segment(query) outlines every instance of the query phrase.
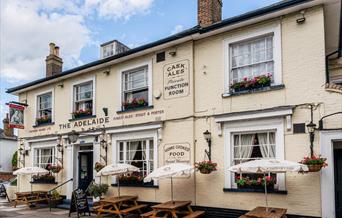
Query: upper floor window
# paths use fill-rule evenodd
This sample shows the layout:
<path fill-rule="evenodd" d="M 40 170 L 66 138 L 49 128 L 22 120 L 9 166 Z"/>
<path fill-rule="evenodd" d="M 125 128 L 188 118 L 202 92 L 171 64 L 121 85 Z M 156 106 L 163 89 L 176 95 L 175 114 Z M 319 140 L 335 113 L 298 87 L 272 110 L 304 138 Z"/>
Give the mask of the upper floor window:
<path fill-rule="evenodd" d="M 52 120 L 52 92 L 50 92 L 48 93 L 42 94 L 37 96 L 37 113 L 36 120 L 37 124 L 50 123 Z"/>
<path fill-rule="evenodd" d="M 93 95 L 93 81 L 91 81 L 80 84 L 74 86 L 74 110 L 73 112 L 74 118 L 84 117 L 85 116 L 89 116 L 93 114 L 93 100 L 94 102 Z"/>
<path fill-rule="evenodd" d="M 106 45 L 102 47 L 103 51 L 102 49 L 102 54 L 103 58 L 106 58 L 110 56 L 114 55 L 114 44 L 112 43 L 107 45 Z"/>
<path fill-rule="evenodd" d="M 123 102 L 122 104 L 123 110 L 129 109 L 146 106 L 148 105 L 149 88 L 148 83 L 148 65 L 143 67 L 132 70 L 123 72 L 122 78 L 123 96 Z"/>
<path fill-rule="evenodd" d="M 270 36 L 265 36 L 255 39 L 239 43 L 232 44 L 230 48 L 231 56 L 231 83 L 240 82 L 246 80 L 252 80 L 261 76 L 267 76 L 272 77 L 274 71 L 273 48 L 273 35 L 268 35 Z"/>
<path fill-rule="evenodd" d="M 281 85 L 281 41 L 280 26 L 277 24 L 272 26 L 260 28 L 245 34 L 239 34 L 225 40 L 226 86 L 226 92 L 237 92 L 254 90 L 273 85 Z"/>

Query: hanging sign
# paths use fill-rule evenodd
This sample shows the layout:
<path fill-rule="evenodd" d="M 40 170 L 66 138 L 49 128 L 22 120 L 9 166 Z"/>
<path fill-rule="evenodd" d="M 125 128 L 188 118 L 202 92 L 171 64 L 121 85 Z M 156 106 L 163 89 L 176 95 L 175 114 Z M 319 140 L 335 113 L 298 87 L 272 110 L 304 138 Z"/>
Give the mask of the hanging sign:
<path fill-rule="evenodd" d="M 190 144 L 188 143 L 173 143 L 171 144 L 165 144 L 164 147 L 164 158 L 165 164 L 168 164 L 177 162 L 186 163 L 190 163 Z"/>
<path fill-rule="evenodd" d="M 10 103 L 9 106 L 9 127 L 12 128 L 24 129 L 24 111 L 25 107 L 21 105 L 15 104 Z"/>
<path fill-rule="evenodd" d="M 164 99 L 169 99 L 188 96 L 190 92 L 190 86 L 189 65 L 189 61 L 187 60 L 183 60 L 177 62 L 165 65 L 163 70 L 164 82 L 164 88 L 163 86 L 164 94 Z"/>

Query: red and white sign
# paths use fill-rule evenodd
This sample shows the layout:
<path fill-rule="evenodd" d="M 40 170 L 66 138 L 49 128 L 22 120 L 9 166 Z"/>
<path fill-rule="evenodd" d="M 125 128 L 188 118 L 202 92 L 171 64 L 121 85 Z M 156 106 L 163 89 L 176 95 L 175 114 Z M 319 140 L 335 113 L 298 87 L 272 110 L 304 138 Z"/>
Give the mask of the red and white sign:
<path fill-rule="evenodd" d="M 24 129 L 24 111 L 25 107 L 21 105 L 15 104 L 10 103 L 9 106 L 9 127 L 12 128 Z"/>

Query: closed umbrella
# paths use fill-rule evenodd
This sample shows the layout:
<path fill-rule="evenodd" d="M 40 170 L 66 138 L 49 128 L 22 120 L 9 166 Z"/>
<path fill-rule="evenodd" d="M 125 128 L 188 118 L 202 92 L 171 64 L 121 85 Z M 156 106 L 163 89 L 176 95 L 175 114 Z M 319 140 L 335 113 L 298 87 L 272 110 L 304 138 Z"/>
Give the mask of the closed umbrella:
<path fill-rule="evenodd" d="M 173 177 L 183 176 L 187 176 L 191 175 L 194 171 L 194 167 L 190 165 L 179 163 L 172 163 L 159 168 L 155 170 L 147 176 L 144 178 L 144 182 L 149 182 L 153 180 L 151 179 L 161 179 L 170 178 L 171 180 L 171 196 L 172 202 L 174 202 L 173 197 Z"/>
<path fill-rule="evenodd" d="M 266 173 L 276 173 L 297 172 L 301 172 L 308 171 L 308 167 L 305 165 L 285 160 L 269 159 L 260 159 L 262 160 L 257 160 L 245 162 L 231 167 L 228 170 L 235 173 L 255 173 L 264 174 L 264 181 L 265 179 L 264 185 L 265 189 L 266 207 L 266 211 L 268 210 L 267 191 L 266 177 Z"/>
<path fill-rule="evenodd" d="M 31 193 L 32 191 L 32 175 L 44 175 L 49 173 L 49 171 L 45 169 L 38 167 L 24 167 L 22 168 L 21 168 L 13 172 L 13 175 L 31 175 Z"/>
<path fill-rule="evenodd" d="M 135 172 L 139 172 L 140 170 L 140 169 L 132 165 L 128 164 L 110 164 L 112 165 L 108 165 L 101 169 L 96 175 L 97 176 L 116 176 L 128 173 Z M 119 179 L 117 180 L 118 184 L 118 195 L 120 198 L 120 188 Z"/>

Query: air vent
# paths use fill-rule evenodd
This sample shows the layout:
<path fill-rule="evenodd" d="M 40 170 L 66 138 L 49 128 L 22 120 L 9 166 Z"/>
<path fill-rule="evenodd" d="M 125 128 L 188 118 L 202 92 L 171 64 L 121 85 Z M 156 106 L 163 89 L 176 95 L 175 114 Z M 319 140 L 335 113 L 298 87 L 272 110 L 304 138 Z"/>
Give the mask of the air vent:
<path fill-rule="evenodd" d="M 296 134 L 301 133 L 305 133 L 305 127 L 306 129 L 305 123 L 295 123 L 297 124 L 293 124 L 293 133 Z"/>
<path fill-rule="evenodd" d="M 160 52 L 156 54 L 156 62 L 158 62 L 156 63 L 161 62 L 165 60 L 165 52 Z"/>

